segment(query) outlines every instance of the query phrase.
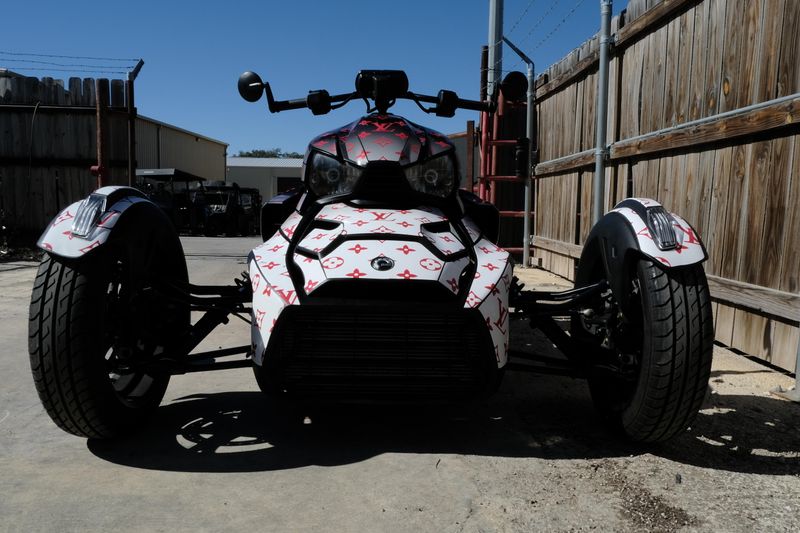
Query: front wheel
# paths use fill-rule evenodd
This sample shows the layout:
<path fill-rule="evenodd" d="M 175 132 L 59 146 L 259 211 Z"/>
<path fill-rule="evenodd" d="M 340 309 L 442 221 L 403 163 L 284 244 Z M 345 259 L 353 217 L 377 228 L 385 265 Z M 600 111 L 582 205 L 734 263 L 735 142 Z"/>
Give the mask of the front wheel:
<path fill-rule="evenodd" d="M 153 287 L 152 280 L 187 281 L 186 268 L 181 246 L 174 232 L 166 230 L 158 213 L 141 213 L 135 226 L 115 228 L 115 238 L 92 256 L 79 261 L 64 259 L 54 255 L 46 255 L 39 267 L 32 292 L 29 321 L 29 353 L 32 372 L 39 397 L 47 413 L 60 428 L 75 435 L 91 438 L 110 438 L 131 432 L 143 423 L 159 405 L 169 381 L 169 371 L 158 365 L 159 359 L 176 351 L 176 344 L 188 327 L 189 309 L 185 304 L 165 300 Z"/>
<path fill-rule="evenodd" d="M 677 269 L 661 269 L 648 260 L 635 261 L 632 280 L 630 309 L 612 335 L 611 352 L 619 364 L 614 372 L 602 367 L 590 372 L 589 384 L 593 402 L 601 414 L 616 428 L 633 440 L 643 442 L 657 442 L 667 440 L 689 426 L 700 408 L 707 390 L 712 358 L 714 331 L 709 289 L 703 269 L 699 264 Z M 601 352 L 608 354 L 609 350 L 597 345 L 595 356 L 602 357 Z"/>

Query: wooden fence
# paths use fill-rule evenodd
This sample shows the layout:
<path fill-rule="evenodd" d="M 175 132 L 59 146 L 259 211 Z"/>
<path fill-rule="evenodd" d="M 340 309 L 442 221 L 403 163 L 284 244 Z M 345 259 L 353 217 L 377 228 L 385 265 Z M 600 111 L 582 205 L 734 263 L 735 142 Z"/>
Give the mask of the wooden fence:
<path fill-rule="evenodd" d="M 127 140 L 128 115 L 126 109 L 124 82 L 120 80 L 102 80 L 71 78 L 66 85 L 60 80 L 16 76 L 5 73 L 0 75 L 0 196 L 5 214 L 5 223 L 14 231 L 35 234 L 65 205 L 86 196 L 96 188 L 96 179 L 90 172 L 90 166 L 97 164 L 96 105 L 97 99 L 96 84 L 106 93 L 100 102 L 106 102 L 103 137 L 110 184 L 127 184 L 128 147 Z"/>
<path fill-rule="evenodd" d="M 710 255 L 706 268 L 713 293 L 717 340 L 793 371 L 800 318 L 800 71 L 800 2 L 789 0 L 630 0 L 626 10 L 612 21 L 615 42 L 610 69 L 608 138 L 611 150 L 605 177 L 606 209 L 626 196 L 652 197 L 688 220 L 702 234 Z M 598 41 L 597 35 L 545 72 L 536 82 L 539 162 L 535 168 L 534 258 L 545 268 L 572 280 L 576 261 L 591 224 L 590 213 L 594 158 Z"/>

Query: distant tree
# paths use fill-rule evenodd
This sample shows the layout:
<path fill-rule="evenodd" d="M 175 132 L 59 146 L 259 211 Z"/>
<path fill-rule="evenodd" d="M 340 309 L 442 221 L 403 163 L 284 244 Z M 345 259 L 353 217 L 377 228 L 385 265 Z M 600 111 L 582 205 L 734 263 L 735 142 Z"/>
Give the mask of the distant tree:
<path fill-rule="evenodd" d="M 256 149 L 244 151 L 240 151 L 233 157 L 246 157 L 269 158 L 302 158 L 303 154 L 296 152 L 285 152 L 279 148 L 275 148 L 271 149 Z"/>

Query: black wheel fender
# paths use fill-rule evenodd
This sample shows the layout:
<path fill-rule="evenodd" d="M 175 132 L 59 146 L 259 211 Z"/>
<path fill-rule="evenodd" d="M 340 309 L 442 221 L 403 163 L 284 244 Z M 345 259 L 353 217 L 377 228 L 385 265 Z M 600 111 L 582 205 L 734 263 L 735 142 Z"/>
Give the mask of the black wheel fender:
<path fill-rule="evenodd" d="M 704 262 L 708 256 L 701 239 L 687 221 L 674 214 L 669 214 L 654 200 L 630 198 L 621 202 L 595 225 L 586 240 L 576 276 L 576 286 L 586 285 L 604 278 L 608 280 L 613 294 L 622 307 L 623 311 L 628 311 L 627 304 L 632 272 L 636 261 L 644 258 L 663 270 L 688 267 Z M 662 238 L 654 222 L 655 211 L 660 211 L 661 220 L 667 220 L 674 239 L 672 245 L 661 248 L 657 237 Z"/>
<path fill-rule="evenodd" d="M 576 287 L 584 286 L 603 279 L 608 280 L 610 287 L 615 298 L 626 312 L 632 271 L 636 260 L 646 256 L 642 253 L 636 236 L 625 218 L 617 213 L 612 212 L 605 215 L 593 228 L 586 240 L 579 261 L 575 284 Z"/>

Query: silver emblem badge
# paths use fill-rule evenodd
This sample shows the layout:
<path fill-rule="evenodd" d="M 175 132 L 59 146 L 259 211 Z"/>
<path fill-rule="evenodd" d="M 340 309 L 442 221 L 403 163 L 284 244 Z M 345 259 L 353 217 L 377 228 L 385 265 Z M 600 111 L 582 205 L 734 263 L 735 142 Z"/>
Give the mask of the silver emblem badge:
<path fill-rule="evenodd" d="M 380 256 L 372 259 L 371 264 L 372 268 L 379 271 L 387 271 L 393 268 L 395 264 L 394 260 L 384 256 Z"/>

